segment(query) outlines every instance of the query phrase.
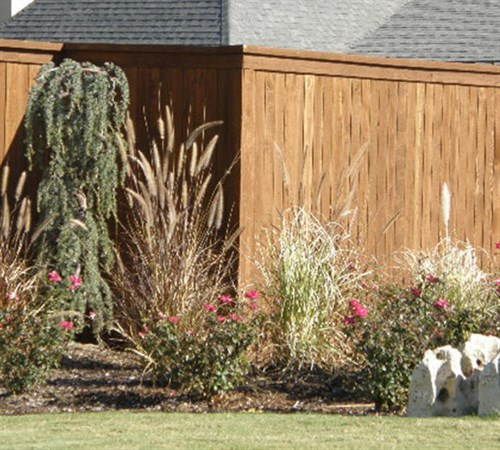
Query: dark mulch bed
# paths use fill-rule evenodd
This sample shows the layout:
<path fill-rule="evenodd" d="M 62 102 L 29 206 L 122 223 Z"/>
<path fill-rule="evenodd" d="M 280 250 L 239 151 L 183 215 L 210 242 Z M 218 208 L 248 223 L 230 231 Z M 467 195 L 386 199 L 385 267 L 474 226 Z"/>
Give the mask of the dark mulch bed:
<path fill-rule="evenodd" d="M 231 393 L 209 400 L 196 400 L 185 397 L 170 389 L 154 387 L 148 377 L 143 376 L 140 362 L 137 356 L 131 353 L 104 348 L 91 344 L 73 343 L 63 358 L 61 368 L 52 371 L 47 383 L 21 395 L 9 395 L 4 391 L 0 391 L 0 414 L 21 414 L 126 410 L 183 412 L 211 412 L 268 411 L 284 413 L 299 412 L 314 412 L 365 415 L 374 413 L 372 404 L 360 403 L 348 392 L 342 388 L 343 384 L 340 380 L 320 373 L 309 374 L 296 380 L 287 379 L 278 374 L 256 374 L 249 378 L 248 382 Z"/>

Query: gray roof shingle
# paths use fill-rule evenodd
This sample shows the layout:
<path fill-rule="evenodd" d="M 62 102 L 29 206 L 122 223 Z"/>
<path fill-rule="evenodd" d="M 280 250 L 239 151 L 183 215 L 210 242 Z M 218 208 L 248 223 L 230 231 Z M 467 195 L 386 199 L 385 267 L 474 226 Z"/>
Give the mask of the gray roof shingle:
<path fill-rule="evenodd" d="M 95 43 L 152 44 L 221 45 L 221 0 L 56 0 L 36 0 L 0 28 L 0 37 L 15 39 L 71 43 Z"/>
<path fill-rule="evenodd" d="M 349 47 L 348 52 L 377 56 L 462 62 L 482 62 L 489 63 L 500 62 L 500 0 L 412 0 L 405 4 L 382 25 Z"/>
<path fill-rule="evenodd" d="M 51 42 L 191 45 L 215 46 L 222 45 L 255 45 L 390 57 L 451 61 L 500 63 L 500 0 L 209 0 L 36 0 L 0 28 L 0 38 L 47 41 Z"/>

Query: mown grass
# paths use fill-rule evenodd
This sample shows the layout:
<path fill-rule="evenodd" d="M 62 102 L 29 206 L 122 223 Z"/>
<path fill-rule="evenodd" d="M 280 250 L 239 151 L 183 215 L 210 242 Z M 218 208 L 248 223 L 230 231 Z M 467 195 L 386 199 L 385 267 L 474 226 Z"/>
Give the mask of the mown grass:
<path fill-rule="evenodd" d="M 335 415 L 305 414 L 282 415 L 276 414 L 185 414 L 120 412 L 110 413 L 17 416 L 0 417 L 0 447 L 8 449 L 66 449 L 71 448 L 130 449 L 281 449 L 363 449 L 367 448 L 400 449 L 444 448 L 465 449 L 500 448 L 500 424 L 498 418 L 481 418 L 477 417 L 413 419 L 400 417 L 354 417 Z"/>

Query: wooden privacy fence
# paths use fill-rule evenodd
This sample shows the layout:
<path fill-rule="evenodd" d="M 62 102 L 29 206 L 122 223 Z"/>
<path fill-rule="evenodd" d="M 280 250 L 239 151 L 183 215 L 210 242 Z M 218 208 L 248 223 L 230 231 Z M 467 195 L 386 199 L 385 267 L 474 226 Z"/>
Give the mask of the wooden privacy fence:
<path fill-rule="evenodd" d="M 226 190 L 227 203 L 234 205 L 233 218 L 244 229 L 240 241 L 241 253 L 250 257 L 255 251 L 256 237 L 263 227 L 280 223 L 278 212 L 299 203 L 326 217 L 331 216 L 333 206 L 343 204 L 355 211 L 354 236 L 367 252 L 383 259 L 402 247 L 423 248 L 436 244 L 444 235 L 440 216 L 441 188 L 446 181 L 452 194 L 450 229 L 461 239 L 467 239 L 477 246 L 491 249 L 500 237 L 500 209 L 497 200 L 500 193 L 500 67 L 398 60 L 250 47 L 230 47 L 208 48 L 151 46 L 63 45 L 2 41 L 0 49 L 0 160 L 7 154 L 19 162 L 22 149 L 19 130 L 28 89 L 40 64 L 52 59 L 70 58 L 97 63 L 113 61 L 125 70 L 131 87 L 131 114 L 137 124 L 140 145 L 146 145 L 147 133 L 142 121 L 143 112 L 148 117 L 150 132 L 159 114 L 159 104 L 170 104 L 174 111 L 178 142 L 185 138 L 187 132 L 205 121 L 224 120 L 216 164 L 217 173 L 222 174 L 239 153 L 239 163 L 230 176 Z M 244 256 L 240 260 L 240 278 L 249 282 L 252 274 L 251 263 Z"/>

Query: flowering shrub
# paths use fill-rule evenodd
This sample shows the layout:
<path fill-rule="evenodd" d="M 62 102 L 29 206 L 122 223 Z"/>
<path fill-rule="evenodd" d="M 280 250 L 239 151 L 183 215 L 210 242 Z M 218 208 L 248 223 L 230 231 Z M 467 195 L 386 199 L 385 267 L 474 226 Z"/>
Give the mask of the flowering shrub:
<path fill-rule="evenodd" d="M 350 300 L 351 313 L 344 318 L 345 332 L 351 340 L 361 369 L 359 373 L 359 385 L 375 403 L 378 410 L 398 409 L 406 405 L 410 379 L 412 371 L 422 358 L 425 350 L 448 344 L 456 346 L 465 341 L 472 332 L 500 335 L 500 306 L 499 293 L 494 291 L 495 283 L 486 283 L 482 288 L 483 295 L 488 296 L 475 304 L 457 306 L 448 298 L 444 296 L 447 291 L 446 281 L 437 277 L 433 274 L 426 274 L 413 286 L 408 287 L 386 286 L 371 294 L 365 301 L 370 304 L 369 310 L 357 300 Z M 487 305 L 487 310 L 480 305 Z M 455 285 L 452 292 L 456 293 Z"/>
<path fill-rule="evenodd" d="M 136 342 L 140 352 L 147 358 L 154 381 L 160 385 L 165 385 L 191 395 L 207 397 L 224 393 L 233 388 L 246 373 L 248 366 L 245 356 L 246 350 L 254 340 L 259 320 L 256 310 L 256 294 L 249 301 L 248 294 L 241 300 L 237 300 L 227 295 L 220 296 L 216 302 L 201 304 L 202 318 L 196 329 L 186 329 L 183 323 L 183 317 L 160 314 L 158 318 L 149 321 L 138 333 L 139 341 Z"/>
<path fill-rule="evenodd" d="M 54 294 L 54 289 L 50 283 L 59 284 L 62 280 L 56 272 L 49 272 L 46 285 L 39 274 L 31 275 L 27 270 L 22 277 L 17 279 L 16 290 L 8 292 L 1 301 L 0 318 L 0 376 L 2 385 L 10 392 L 19 393 L 28 389 L 34 385 L 44 381 L 49 370 L 59 364 L 64 345 L 71 336 L 74 325 L 73 320 L 61 320 L 59 309 L 60 301 Z"/>

